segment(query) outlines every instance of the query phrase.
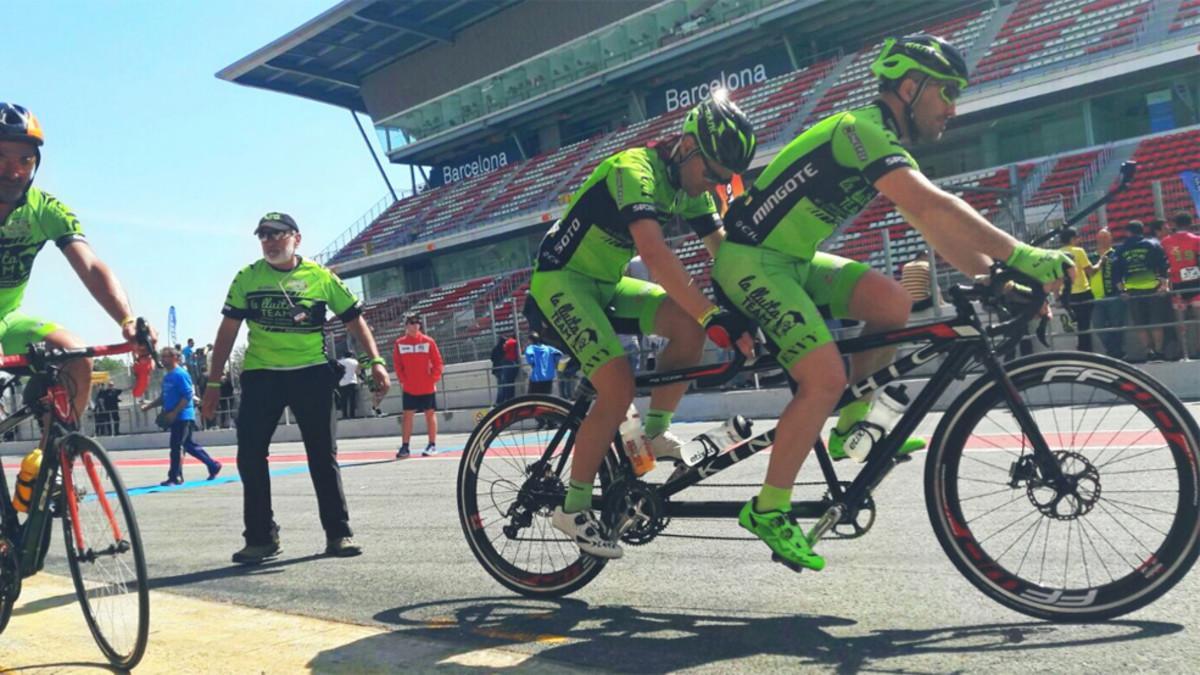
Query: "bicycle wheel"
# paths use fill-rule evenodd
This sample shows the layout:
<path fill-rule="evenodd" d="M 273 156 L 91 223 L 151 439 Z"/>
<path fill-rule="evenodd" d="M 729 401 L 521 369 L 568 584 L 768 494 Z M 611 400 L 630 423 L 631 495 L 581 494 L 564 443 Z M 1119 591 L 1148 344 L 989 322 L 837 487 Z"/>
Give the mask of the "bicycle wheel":
<path fill-rule="evenodd" d="M 1089 354 L 1048 353 L 1014 361 L 1005 368 L 1065 475 L 1060 484 L 1042 479 L 1028 439 L 1004 399 L 999 382 L 982 377 L 953 402 L 940 423 L 926 464 L 926 502 L 931 522 L 943 549 L 964 576 L 991 598 L 1018 612 L 1053 621 L 1081 622 L 1109 619 L 1143 607 L 1165 593 L 1189 571 L 1200 550 L 1197 459 L 1200 435 L 1196 423 L 1177 398 L 1147 374 L 1113 359 Z"/>
<path fill-rule="evenodd" d="M 474 556 L 495 579 L 511 590 L 531 597 L 555 597 L 569 594 L 589 583 L 604 568 L 605 560 L 581 553 L 573 541 L 550 525 L 552 509 L 562 504 L 570 471 L 570 460 L 556 472 L 562 449 L 574 440 L 577 428 L 570 426 L 549 462 L 541 462 L 541 456 L 559 428 L 565 426 L 570 403 L 552 396 L 534 395 L 512 399 L 489 411 L 472 433 L 461 460 L 458 475 L 458 504 L 461 525 Z M 601 485 L 605 485 L 608 468 L 601 466 Z"/>
<path fill-rule="evenodd" d="M 79 434 L 71 434 L 59 441 L 63 491 L 61 512 L 69 566 L 85 620 L 100 649 L 114 666 L 131 669 L 141 660 L 147 645 L 149 625 L 149 589 L 143 547 L 130 499 L 108 455 L 96 441 Z"/>

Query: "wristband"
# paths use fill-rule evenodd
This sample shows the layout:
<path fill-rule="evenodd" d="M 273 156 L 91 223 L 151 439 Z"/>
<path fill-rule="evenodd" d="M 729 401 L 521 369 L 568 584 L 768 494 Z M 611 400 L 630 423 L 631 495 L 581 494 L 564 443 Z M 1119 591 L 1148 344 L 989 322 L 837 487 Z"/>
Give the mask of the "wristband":
<path fill-rule="evenodd" d="M 206 388 L 211 389 L 219 389 L 221 386 L 221 382 L 217 381 L 211 381 L 206 383 Z"/>
<path fill-rule="evenodd" d="M 384 358 L 380 356 L 378 356 L 371 359 L 367 364 L 372 366 L 376 365 L 382 365 L 386 366 L 386 362 Z"/>
<path fill-rule="evenodd" d="M 121 320 L 119 324 L 122 328 L 131 323 L 136 323 L 136 317 L 128 316 L 122 320 Z"/>
<path fill-rule="evenodd" d="M 701 316 L 698 320 L 701 326 L 705 326 L 712 317 L 719 313 L 719 308 L 715 305 L 708 308 Z"/>

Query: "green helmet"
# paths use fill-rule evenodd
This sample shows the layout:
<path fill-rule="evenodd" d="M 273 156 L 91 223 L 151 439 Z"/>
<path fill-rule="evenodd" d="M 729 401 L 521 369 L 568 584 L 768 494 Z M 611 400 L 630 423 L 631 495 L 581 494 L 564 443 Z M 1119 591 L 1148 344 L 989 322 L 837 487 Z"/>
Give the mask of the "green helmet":
<path fill-rule="evenodd" d="M 686 116 L 682 130 L 684 134 L 692 134 L 697 139 L 700 151 L 706 158 L 736 173 L 743 173 L 749 166 L 754 157 L 757 143 L 753 125 L 742 111 L 729 99 L 726 91 L 722 89 L 714 92 L 712 96 L 695 107 Z"/>
<path fill-rule="evenodd" d="M 966 62 L 958 49 L 940 37 L 926 34 L 916 34 L 899 38 L 887 38 L 879 55 L 871 66 L 871 72 L 883 80 L 899 80 L 913 70 L 926 74 L 936 79 L 954 81 L 961 90 L 968 86 L 968 75 Z"/>

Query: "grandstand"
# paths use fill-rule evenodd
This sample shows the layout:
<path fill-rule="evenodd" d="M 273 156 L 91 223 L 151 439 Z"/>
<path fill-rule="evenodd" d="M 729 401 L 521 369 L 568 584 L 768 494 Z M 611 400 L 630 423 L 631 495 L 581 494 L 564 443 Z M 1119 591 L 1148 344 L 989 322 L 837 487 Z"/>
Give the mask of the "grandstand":
<path fill-rule="evenodd" d="M 556 13 L 558 3 L 414 2 L 402 9 L 381 0 L 348 0 L 220 73 L 225 79 L 320 100 L 371 114 L 392 162 L 428 169 L 414 194 L 401 200 L 318 256 L 345 277 L 363 276 L 368 318 L 383 341 L 398 333 L 403 313 L 420 311 L 450 360 L 483 358 L 495 332 L 516 329 L 536 240 L 595 166 L 614 151 L 671 135 L 687 107 L 664 105 L 664 93 L 706 90 L 710 81 L 726 85 L 760 130 L 760 151 L 748 179 L 804 127 L 834 111 L 869 102 L 876 90 L 867 68 L 886 35 L 922 31 L 941 34 L 965 51 L 973 81 L 942 144 L 913 150 L 925 171 L 999 225 L 1021 234 L 1039 231 L 1089 202 L 1114 182 L 1119 163 L 1132 157 L 1142 168 L 1131 188 L 1086 222 L 1085 242 L 1098 227 L 1194 206 L 1179 173 L 1200 168 L 1200 0 L 1031 0 L 945 3 L 856 1 L 704 0 L 590 3 L 604 6 L 578 19 Z M 881 197 L 826 242 L 825 249 L 893 271 L 925 244 Z M 709 258 L 695 237 L 676 234 L 672 241 L 687 270 L 706 284 Z M 514 25 L 537 26 L 519 46 L 502 41 Z M 474 167 L 447 183 L 445 167 Z M 434 63 L 448 64 L 440 79 L 428 75 Z"/>

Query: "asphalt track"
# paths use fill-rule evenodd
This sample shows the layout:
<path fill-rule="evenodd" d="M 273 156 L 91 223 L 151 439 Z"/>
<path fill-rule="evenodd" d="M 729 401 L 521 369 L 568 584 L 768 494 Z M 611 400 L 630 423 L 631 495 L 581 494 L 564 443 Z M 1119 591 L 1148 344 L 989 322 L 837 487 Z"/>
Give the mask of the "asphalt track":
<path fill-rule="evenodd" d="M 356 538 L 366 548 L 363 557 L 326 559 L 309 478 L 299 444 L 280 444 L 273 449 L 273 495 L 285 553 L 278 560 L 255 568 L 233 565 L 228 557 L 241 545 L 241 495 L 231 446 L 209 449 L 227 468 L 217 480 L 205 483 L 203 466 L 189 461 L 183 486 L 159 488 L 167 470 L 165 450 L 115 453 L 133 499 L 146 546 L 153 591 L 150 647 L 141 672 L 430 671 L 434 670 L 617 671 L 1014 672 L 1196 672 L 1199 582 L 1193 573 L 1157 603 L 1119 620 L 1097 625 L 1057 625 L 1032 620 L 991 602 L 959 575 L 936 543 L 925 512 L 921 465 L 924 456 L 895 470 L 875 493 L 879 520 L 864 539 L 822 541 L 827 569 L 798 575 L 770 561 L 768 552 L 728 521 L 675 521 L 668 534 L 719 536 L 721 541 L 663 537 L 608 566 L 591 584 L 566 600 L 528 601 L 505 590 L 478 565 L 463 539 L 455 507 L 455 476 L 464 435 L 439 438 L 442 456 L 394 461 L 395 437 L 340 442 L 343 478 Z M 0 671 L 49 672 L 104 669 L 69 588 L 57 530 L 45 573 L 29 580 L 9 627 L 0 640 Z M 759 483 L 767 458 L 760 453 L 719 476 L 717 483 Z M 754 487 L 711 487 L 705 499 L 746 499 Z M 697 432 L 709 425 L 678 425 L 680 433 Z M 5 457 L 10 481 L 19 458 Z M 937 420 L 931 418 L 920 431 L 928 434 Z M 807 466 L 800 480 L 816 477 Z"/>

